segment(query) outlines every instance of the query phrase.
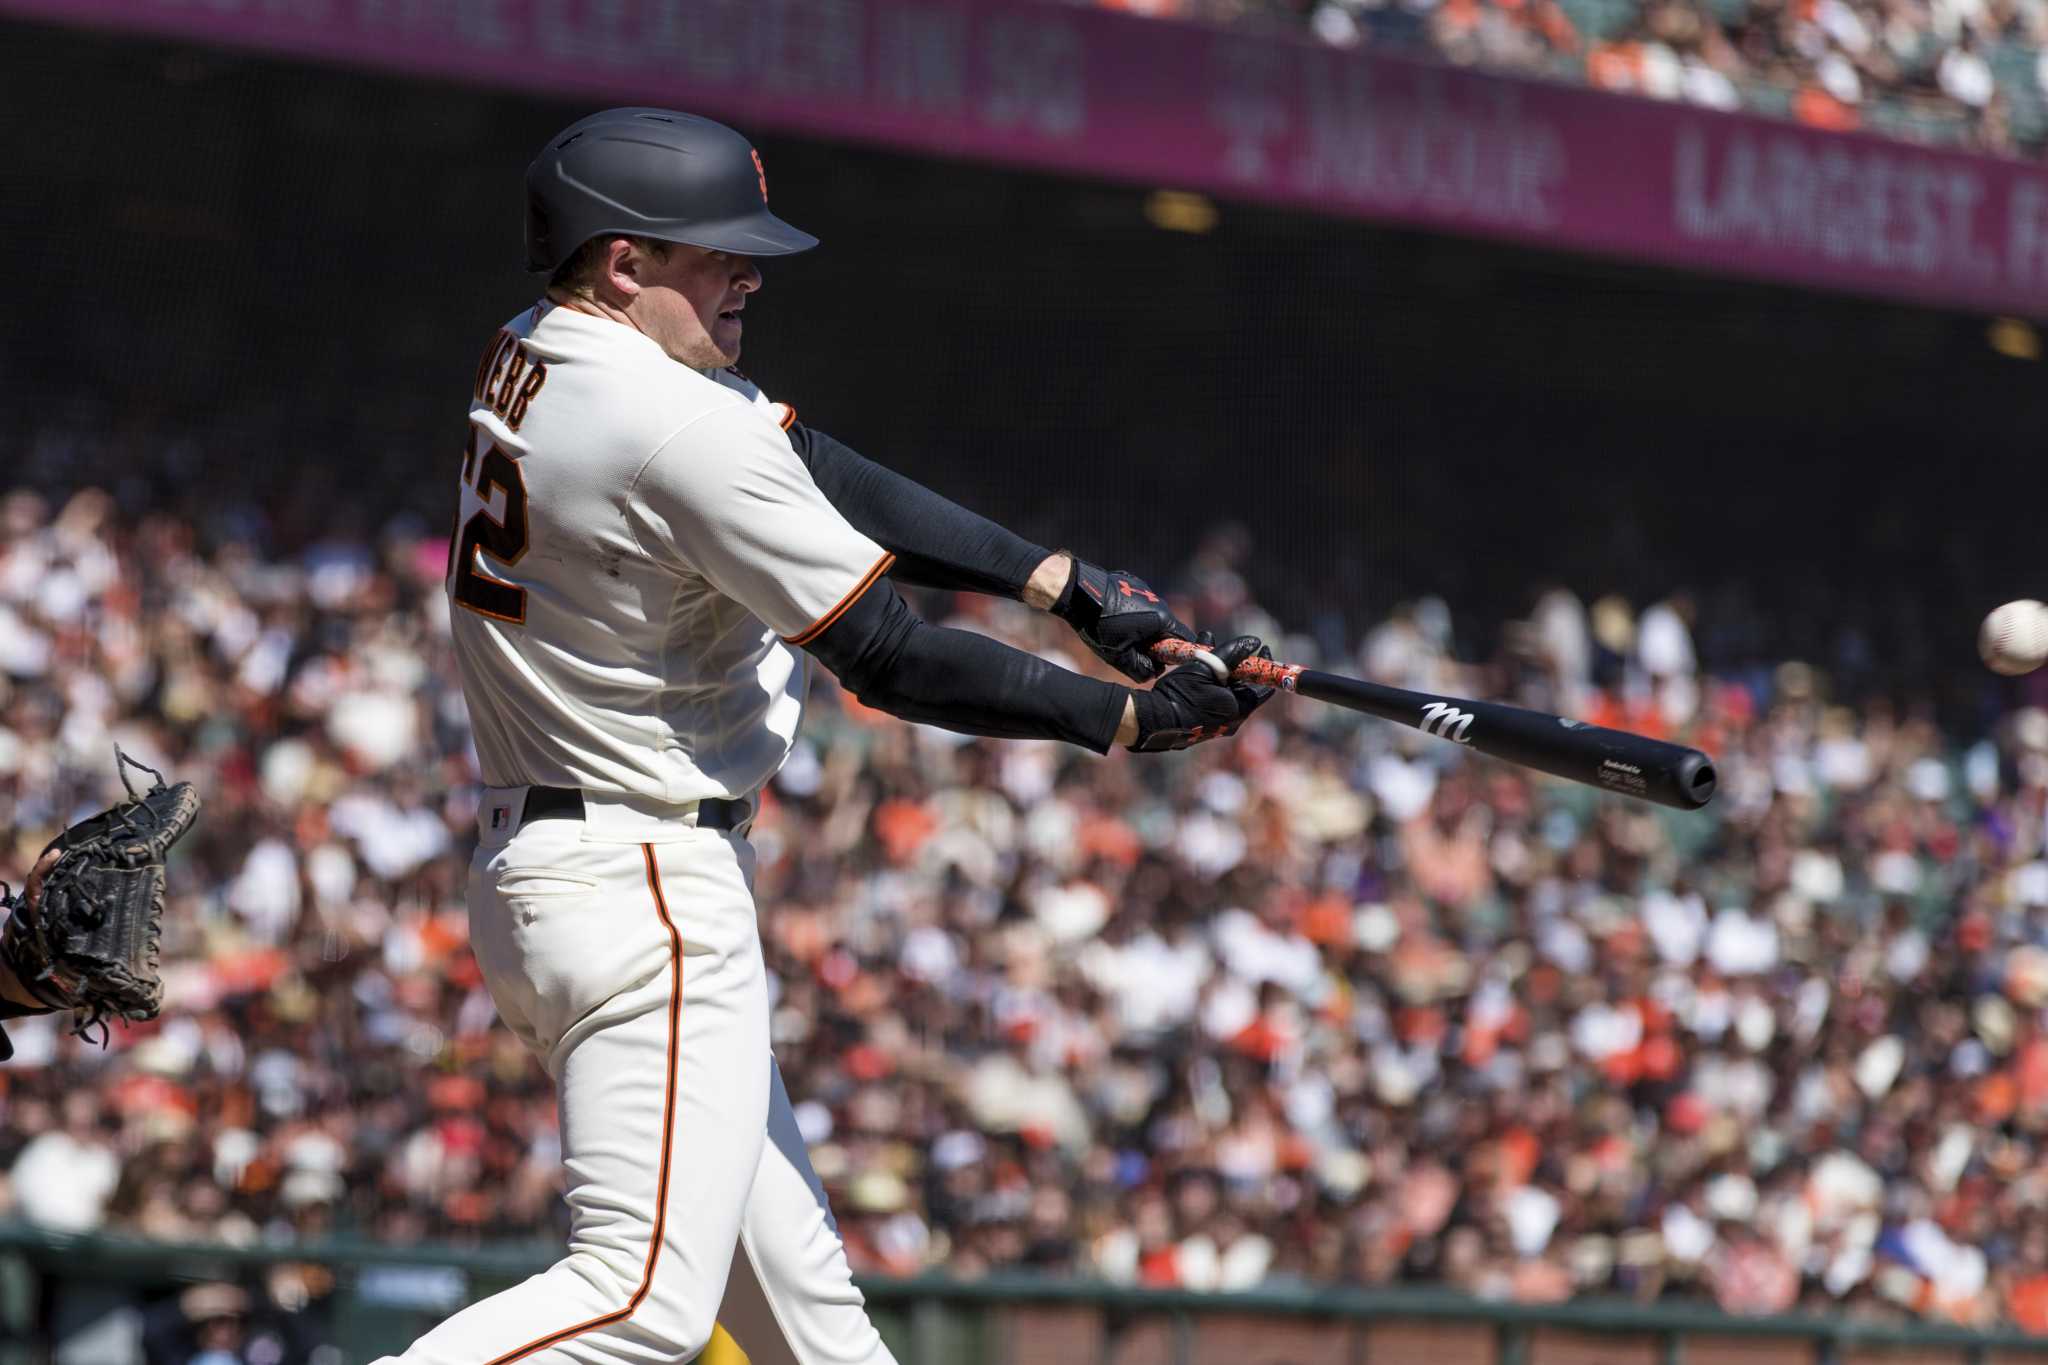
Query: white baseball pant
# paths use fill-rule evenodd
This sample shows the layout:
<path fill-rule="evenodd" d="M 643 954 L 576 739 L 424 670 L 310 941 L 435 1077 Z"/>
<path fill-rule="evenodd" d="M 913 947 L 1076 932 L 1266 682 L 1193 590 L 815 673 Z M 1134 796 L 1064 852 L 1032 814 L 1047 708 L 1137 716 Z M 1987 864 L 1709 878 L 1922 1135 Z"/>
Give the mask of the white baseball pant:
<path fill-rule="evenodd" d="M 743 1249 L 783 1340 L 738 1340 L 755 1365 L 896 1365 L 868 1318 L 770 1051 L 766 978 L 752 892 L 755 853 L 740 833 L 695 829 L 690 810 L 585 796 L 585 818 L 521 821 L 526 788 L 486 788 L 468 888 L 473 951 L 501 1016 L 556 1080 L 571 1226 L 569 1254 L 539 1276 L 467 1308 L 423 1336 L 399 1359 L 404 1365 L 585 1365 L 692 1361 L 710 1341 L 737 1245 Z"/>

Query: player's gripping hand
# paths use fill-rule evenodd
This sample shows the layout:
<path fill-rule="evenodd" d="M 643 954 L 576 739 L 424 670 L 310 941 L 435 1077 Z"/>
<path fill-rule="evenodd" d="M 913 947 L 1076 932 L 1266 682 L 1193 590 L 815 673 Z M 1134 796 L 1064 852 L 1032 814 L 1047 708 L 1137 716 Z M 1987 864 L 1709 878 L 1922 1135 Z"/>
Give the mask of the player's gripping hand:
<path fill-rule="evenodd" d="M 1171 669 L 1150 690 L 1132 693 L 1138 736 L 1129 747 L 1134 751 L 1145 752 L 1185 749 L 1192 744 L 1232 734 L 1273 692 L 1274 688 L 1240 683 L 1220 683 L 1206 666 L 1198 662 Z M 1250 657 L 1272 658 L 1270 651 L 1258 637 L 1246 635 L 1231 640 L 1213 651 L 1229 670 Z"/>
<path fill-rule="evenodd" d="M 1162 597 L 1136 576 L 1122 570 L 1105 570 L 1072 556 L 1073 569 L 1066 587 L 1049 611 L 1070 624 L 1096 655 L 1129 678 L 1145 683 L 1161 673 L 1161 666 L 1148 652 L 1150 645 L 1165 637 L 1196 640 L 1195 634 L 1174 616 Z"/>

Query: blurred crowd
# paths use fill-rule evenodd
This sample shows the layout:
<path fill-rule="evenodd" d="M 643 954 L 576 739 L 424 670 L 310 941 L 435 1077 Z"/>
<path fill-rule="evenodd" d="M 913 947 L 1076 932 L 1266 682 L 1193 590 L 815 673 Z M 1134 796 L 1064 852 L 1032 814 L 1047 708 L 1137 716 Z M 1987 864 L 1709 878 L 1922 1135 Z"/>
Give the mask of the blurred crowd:
<path fill-rule="evenodd" d="M 1691 601 L 1584 601 L 1548 590 L 1484 665 L 1454 661 L 1449 608 L 1427 599 L 1395 613 L 1332 663 L 1396 683 L 1513 700 L 1701 744 L 1720 758 L 1721 795 L 1705 813 L 1677 814 L 1538 779 L 1409 731 L 1282 697 L 1233 741 L 1161 758 L 975 740 L 909 727 L 859 707 L 820 675 L 806 727 L 755 828 L 778 1054 L 859 1271 L 972 1275 L 1007 1268 L 1217 1291 L 1273 1283 L 1445 1283 L 1491 1298 L 1702 1295 L 1740 1313 L 1819 1305 L 2048 1328 L 2048 712 L 2017 705 L 1983 736 L 1945 734 L 1912 710 L 1832 705 L 1826 676 L 1798 662 L 1731 678 L 1701 669 Z M 441 536 L 405 522 L 285 543 L 256 514 L 136 515 L 92 489 L 55 501 L 18 491 L 0 501 L 0 874 L 16 881 L 53 830 L 114 794 L 113 744 L 202 787 L 209 808 L 174 862 L 163 1019 L 92 1047 L 47 1017 L 9 1023 L 18 1056 L 0 1072 L 0 1217 L 198 1242 L 355 1235 L 395 1242 L 558 1238 L 557 1131 L 547 1082 L 495 1015 L 468 950 L 461 890 L 477 778 L 447 641 Z M 1316 653 L 1247 598 L 1244 538 L 1223 536 L 1168 582 L 1198 624 L 1261 631 L 1296 658 Z M 1010 603 L 927 600 L 928 611 L 1082 665 L 1065 628 Z"/>
<path fill-rule="evenodd" d="M 1725 110 L 1746 109 L 1833 130 L 1864 128 L 1889 135 L 2008 154 L 2037 153 L 2048 139 L 2048 0 L 1069 0 L 1145 15 L 1305 31 L 1334 46 L 1376 45 L 1433 52 L 1455 62 L 1503 68 Z"/>

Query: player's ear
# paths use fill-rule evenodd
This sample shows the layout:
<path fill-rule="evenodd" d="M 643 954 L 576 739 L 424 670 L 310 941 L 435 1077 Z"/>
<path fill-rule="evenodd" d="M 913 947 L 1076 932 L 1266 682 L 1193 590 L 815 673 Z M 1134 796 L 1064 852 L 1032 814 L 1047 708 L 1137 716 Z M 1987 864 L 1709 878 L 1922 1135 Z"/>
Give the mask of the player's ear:
<path fill-rule="evenodd" d="M 636 295 L 642 287 L 641 272 L 649 260 L 648 254 L 641 245 L 626 237 L 612 237 L 605 245 L 602 276 L 610 286 L 630 298 Z"/>

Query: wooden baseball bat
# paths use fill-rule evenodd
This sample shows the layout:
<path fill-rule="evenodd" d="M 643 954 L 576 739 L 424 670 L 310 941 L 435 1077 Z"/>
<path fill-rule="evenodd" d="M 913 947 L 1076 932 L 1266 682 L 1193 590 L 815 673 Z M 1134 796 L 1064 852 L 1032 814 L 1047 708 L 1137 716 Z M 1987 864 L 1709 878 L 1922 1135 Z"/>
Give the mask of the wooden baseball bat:
<path fill-rule="evenodd" d="M 1415 692 L 1260 658 L 1250 658 L 1231 671 L 1232 680 L 1273 687 L 1399 723 L 1516 764 L 1604 790 L 1682 810 L 1703 808 L 1715 794 L 1717 779 L 1712 758 L 1696 749 L 1512 706 Z M 1164 639 L 1152 646 L 1153 656 L 1168 664 L 1202 663 L 1221 668 L 1214 655 L 1186 640 Z"/>

